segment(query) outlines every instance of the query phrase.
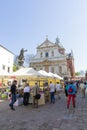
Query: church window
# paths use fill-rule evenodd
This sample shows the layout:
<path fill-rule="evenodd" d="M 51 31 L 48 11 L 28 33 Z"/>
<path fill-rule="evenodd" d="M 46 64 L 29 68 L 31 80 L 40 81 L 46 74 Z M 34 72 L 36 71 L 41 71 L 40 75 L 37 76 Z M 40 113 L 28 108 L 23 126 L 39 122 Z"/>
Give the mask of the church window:
<path fill-rule="evenodd" d="M 48 57 L 48 52 L 46 52 L 45 55 L 45 57 Z"/>
<path fill-rule="evenodd" d="M 5 70 L 5 65 L 2 65 L 2 69 Z"/>
<path fill-rule="evenodd" d="M 43 53 L 41 51 L 40 56 L 41 57 L 43 57 Z"/>
<path fill-rule="evenodd" d="M 54 67 L 52 67 L 51 70 L 52 73 L 54 73 Z"/>
<path fill-rule="evenodd" d="M 8 58 L 8 63 L 10 63 L 10 58 Z"/>
<path fill-rule="evenodd" d="M 51 55 L 54 56 L 54 51 L 53 52 L 52 50 Z"/>
<path fill-rule="evenodd" d="M 10 71 L 10 67 L 8 67 L 8 74 Z"/>
<path fill-rule="evenodd" d="M 59 73 L 62 73 L 62 68 L 63 67 L 59 66 Z"/>

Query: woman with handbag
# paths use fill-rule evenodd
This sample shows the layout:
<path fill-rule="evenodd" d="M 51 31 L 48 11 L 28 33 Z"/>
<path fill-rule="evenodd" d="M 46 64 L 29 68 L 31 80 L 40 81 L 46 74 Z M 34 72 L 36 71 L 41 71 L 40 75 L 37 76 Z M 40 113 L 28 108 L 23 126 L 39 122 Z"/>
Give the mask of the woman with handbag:
<path fill-rule="evenodd" d="M 38 98 L 39 100 L 41 95 L 39 93 L 39 88 L 37 83 L 35 83 L 35 85 L 32 90 L 33 96 L 33 107 L 38 108 Z"/>

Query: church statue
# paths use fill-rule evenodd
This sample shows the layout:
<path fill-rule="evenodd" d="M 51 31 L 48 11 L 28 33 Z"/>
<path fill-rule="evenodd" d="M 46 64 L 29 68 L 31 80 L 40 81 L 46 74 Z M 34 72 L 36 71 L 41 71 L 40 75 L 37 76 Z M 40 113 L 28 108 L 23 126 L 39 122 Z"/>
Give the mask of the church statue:
<path fill-rule="evenodd" d="M 23 47 L 20 51 L 20 53 L 18 57 L 18 64 L 19 66 L 23 66 L 24 60 L 25 60 L 24 56 L 24 52 L 28 51 L 26 49 L 25 51 Z"/>
<path fill-rule="evenodd" d="M 87 80 L 87 72 L 86 70 L 85 77 L 86 82 Z"/>

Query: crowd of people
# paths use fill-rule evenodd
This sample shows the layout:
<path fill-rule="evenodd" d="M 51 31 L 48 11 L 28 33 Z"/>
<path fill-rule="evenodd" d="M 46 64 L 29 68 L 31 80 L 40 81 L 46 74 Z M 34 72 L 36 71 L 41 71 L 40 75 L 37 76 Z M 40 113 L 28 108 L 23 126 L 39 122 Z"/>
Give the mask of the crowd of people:
<path fill-rule="evenodd" d="M 82 81 L 77 82 L 75 81 L 70 80 L 72 81 L 70 81 L 66 81 L 63 87 L 61 86 L 60 82 L 56 82 L 55 86 L 54 84 L 51 80 L 48 86 L 47 85 L 47 89 L 49 96 L 48 96 L 50 104 L 54 104 L 55 102 L 56 96 L 57 94 L 57 98 L 60 99 L 61 99 L 60 91 L 63 90 L 65 90 L 62 92 L 65 92 L 65 96 L 67 97 L 67 103 L 66 105 L 68 110 L 70 107 L 71 102 L 74 109 L 76 106 L 76 95 L 80 89 L 81 95 L 82 96 L 80 97 L 85 98 L 85 94 L 87 89 L 86 90 L 87 86 L 87 83 Z M 23 90 L 22 91 L 21 96 L 17 91 L 17 80 L 14 80 L 12 84 L 10 89 L 11 95 L 11 101 L 9 105 L 12 110 L 15 110 L 14 105 L 15 102 L 17 98 L 21 97 L 22 95 L 23 99 L 23 103 L 25 107 L 26 106 L 29 104 L 29 100 L 31 92 L 32 90 L 33 97 L 32 95 L 33 100 L 32 105 L 34 106 L 32 107 L 38 108 L 38 98 L 39 100 L 41 96 L 40 91 L 40 89 L 37 83 L 35 83 L 35 86 L 31 88 L 28 82 L 25 82 L 25 86 Z M 45 93 L 45 89 L 43 89 L 44 94 Z"/>
<path fill-rule="evenodd" d="M 14 105 L 15 102 L 17 98 L 22 97 L 23 97 L 23 102 L 24 106 L 27 106 L 29 104 L 29 100 L 31 92 L 32 92 L 33 96 L 32 95 L 33 101 L 32 103 L 33 107 L 37 108 L 36 107 L 38 108 L 38 98 L 39 100 L 41 96 L 40 92 L 41 90 L 37 83 L 35 83 L 35 86 L 31 88 L 28 82 L 25 82 L 24 90 L 23 88 L 21 93 L 22 94 L 18 93 L 17 88 L 17 80 L 14 80 L 11 86 L 10 91 L 11 100 L 9 105 L 12 110 L 15 110 Z M 52 82 L 51 80 L 50 83 L 47 87 L 48 95 L 48 99 L 51 105 L 52 102 L 54 105 L 55 101 L 55 92 L 58 96 L 59 99 L 60 97 L 59 90 L 62 89 L 62 88 L 59 82 L 57 82 L 55 86 Z M 45 89 L 43 89 L 43 93 L 45 93 Z"/>

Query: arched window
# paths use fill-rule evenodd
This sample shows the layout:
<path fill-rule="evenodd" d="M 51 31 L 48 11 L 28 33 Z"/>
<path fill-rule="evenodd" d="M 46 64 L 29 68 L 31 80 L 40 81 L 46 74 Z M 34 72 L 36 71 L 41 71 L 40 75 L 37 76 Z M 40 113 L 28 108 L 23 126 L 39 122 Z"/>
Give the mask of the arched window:
<path fill-rule="evenodd" d="M 52 67 L 51 70 L 52 73 L 54 73 L 54 67 Z"/>
<path fill-rule="evenodd" d="M 54 51 L 53 52 L 52 50 L 51 55 L 54 56 Z"/>
<path fill-rule="evenodd" d="M 5 70 L 5 65 L 2 65 L 2 69 Z"/>
<path fill-rule="evenodd" d="M 62 73 L 62 68 L 63 67 L 59 66 L 59 73 Z"/>
<path fill-rule="evenodd" d="M 47 51 L 45 54 L 45 57 L 48 57 L 49 55 Z"/>
<path fill-rule="evenodd" d="M 41 51 L 40 56 L 41 57 L 43 57 L 43 53 Z"/>
<path fill-rule="evenodd" d="M 10 71 L 10 67 L 8 67 L 8 74 Z"/>

